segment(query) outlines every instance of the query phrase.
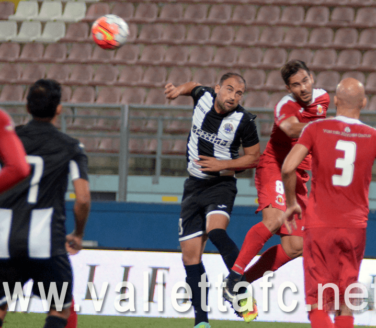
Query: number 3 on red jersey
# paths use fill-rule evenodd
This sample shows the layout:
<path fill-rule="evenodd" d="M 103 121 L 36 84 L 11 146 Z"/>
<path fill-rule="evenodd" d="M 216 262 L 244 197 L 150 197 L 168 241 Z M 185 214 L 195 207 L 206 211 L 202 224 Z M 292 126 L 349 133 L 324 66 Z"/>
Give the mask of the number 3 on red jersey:
<path fill-rule="evenodd" d="M 344 151 L 344 158 L 339 158 L 336 160 L 335 167 L 342 170 L 342 175 L 332 175 L 332 182 L 334 186 L 341 186 L 345 187 L 350 185 L 353 179 L 354 171 L 354 164 L 356 156 L 356 143 L 349 141 L 338 140 L 335 148 L 338 150 Z"/>

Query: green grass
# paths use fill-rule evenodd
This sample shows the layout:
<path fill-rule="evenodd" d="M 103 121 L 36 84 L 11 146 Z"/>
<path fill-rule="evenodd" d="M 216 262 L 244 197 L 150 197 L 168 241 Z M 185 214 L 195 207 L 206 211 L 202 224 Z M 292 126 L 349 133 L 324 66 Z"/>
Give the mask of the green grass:
<path fill-rule="evenodd" d="M 78 328 L 161 328 L 192 328 L 194 323 L 193 319 L 176 319 L 154 318 L 137 317 L 115 316 L 100 316 L 78 315 Z M 3 328 L 43 328 L 46 314 L 27 313 L 8 313 Z M 310 328 L 309 324 L 280 323 L 276 322 L 269 323 L 263 322 L 252 322 L 249 326 L 245 323 L 236 321 L 231 321 L 211 320 L 210 323 L 213 328 L 233 328 L 238 327 L 251 328 Z"/>

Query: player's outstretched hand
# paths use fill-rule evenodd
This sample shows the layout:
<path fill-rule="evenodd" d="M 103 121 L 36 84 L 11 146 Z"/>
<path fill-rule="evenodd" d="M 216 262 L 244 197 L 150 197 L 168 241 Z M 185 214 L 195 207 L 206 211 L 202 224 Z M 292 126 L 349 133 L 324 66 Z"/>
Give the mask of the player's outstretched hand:
<path fill-rule="evenodd" d="M 175 87 L 172 83 L 168 83 L 165 87 L 165 92 L 166 98 L 172 100 L 177 98 L 180 94 L 180 92 L 177 87 Z"/>
<path fill-rule="evenodd" d="M 295 219 L 295 214 L 297 214 L 299 219 L 303 218 L 302 217 L 302 212 L 301 208 L 299 204 L 295 203 L 293 206 L 289 206 L 286 210 L 283 217 L 283 220 L 287 230 L 288 230 L 289 234 L 291 234 L 293 230 L 295 230 L 297 229 L 297 225 Z"/>
<path fill-rule="evenodd" d="M 66 248 L 67 252 L 71 255 L 74 255 L 78 253 L 82 248 L 82 237 L 80 236 L 78 236 L 73 233 L 70 234 L 66 236 Z"/>
<path fill-rule="evenodd" d="M 201 166 L 201 171 L 206 172 L 204 171 L 214 172 L 218 172 L 226 169 L 224 160 L 223 162 L 213 157 L 199 155 L 200 160 L 196 160 L 195 163 L 200 166 Z"/>

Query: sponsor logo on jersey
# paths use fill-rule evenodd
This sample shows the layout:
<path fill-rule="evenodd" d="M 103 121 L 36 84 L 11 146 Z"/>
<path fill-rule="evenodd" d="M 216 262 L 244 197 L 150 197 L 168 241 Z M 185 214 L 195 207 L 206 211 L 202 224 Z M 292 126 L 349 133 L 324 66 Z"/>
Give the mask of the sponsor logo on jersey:
<path fill-rule="evenodd" d="M 285 201 L 284 200 L 283 195 L 277 195 L 276 199 L 276 203 L 280 205 L 285 205 Z"/>
<path fill-rule="evenodd" d="M 322 115 L 324 112 L 322 105 L 318 104 L 317 107 L 317 115 Z"/>
<path fill-rule="evenodd" d="M 195 125 L 193 125 L 193 133 L 195 133 L 198 137 L 207 141 L 211 143 L 216 144 L 221 146 L 225 146 L 228 145 L 229 141 L 228 141 L 218 138 L 216 134 L 209 133 L 200 129 Z"/>
<path fill-rule="evenodd" d="M 230 123 L 226 123 L 224 126 L 224 131 L 227 133 L 232 133 L 234 129 L 234 126 Z"/>

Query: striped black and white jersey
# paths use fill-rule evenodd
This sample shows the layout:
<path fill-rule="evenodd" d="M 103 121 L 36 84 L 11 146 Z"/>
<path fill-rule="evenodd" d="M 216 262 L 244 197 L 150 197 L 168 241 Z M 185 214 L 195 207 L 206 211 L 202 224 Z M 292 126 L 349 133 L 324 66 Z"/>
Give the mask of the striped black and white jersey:
<path fill-rule="evenodd" d="M 194 160 L 199 160 L 199 155 L 214 157 L 220 160 L 229 160 L 239 158 L 239 146 L 250 147 L 259 143 L 259 140 L 256 127 L 254 120 L 256 116 L 246 111 L 240 105 L 232 112 L 222 115 L 217 113 L 214 108 L 214 103 L 216 95 L 214 89 L 202 86 L 198 86 L 192 90 L 191 95 L 194 101 L 193 119 L 190 133 L 188 137 L 187 146 L 187 153 L 188 171 L 191 176 L 202 178 L 209 178 L 222 175 L 232 174 L 235 172 L 202 172 Z"/>
<path fill-rule="evenodd" d="M 69 172 L 73 180 L 79 178 L 88 179 L 87 170 L 87 157 L 80 142 L 59 131 L 52 124 L 33 120 L 26 125 L 16 131 L 24 146 L 27 154 L 27 160 L 31 167 L 31 175 L 12 189 L 0 195 L 0 259 L 25 257 L 42 259 L 66 253 L 65 246 L 66 231 L 65 226 L 65 194 L 67 190 Z"/>

